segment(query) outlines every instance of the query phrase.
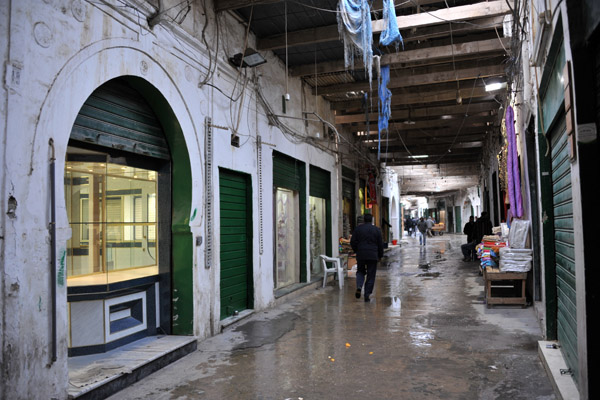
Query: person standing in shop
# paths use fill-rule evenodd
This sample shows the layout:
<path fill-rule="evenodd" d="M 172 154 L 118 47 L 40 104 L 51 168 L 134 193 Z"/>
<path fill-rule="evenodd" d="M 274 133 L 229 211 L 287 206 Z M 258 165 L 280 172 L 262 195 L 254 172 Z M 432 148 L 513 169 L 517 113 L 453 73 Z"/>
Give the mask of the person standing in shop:
<path fill-rule="evenodd" d="M 356 227 L 351 238 L 351 247 L 356 254 L 357 264 L 356 282 L 357 286 L 355 297 L 359 299 L 361 295 L 362 288 L 364 283 L 364 301 L 369 302 L 374 287 L 377 265 L 378 261 L 383 257 L 383 241 L 380 229 L 372 224 L 373 216 L 370 214 L 365 214 L 363 224 Z"/>

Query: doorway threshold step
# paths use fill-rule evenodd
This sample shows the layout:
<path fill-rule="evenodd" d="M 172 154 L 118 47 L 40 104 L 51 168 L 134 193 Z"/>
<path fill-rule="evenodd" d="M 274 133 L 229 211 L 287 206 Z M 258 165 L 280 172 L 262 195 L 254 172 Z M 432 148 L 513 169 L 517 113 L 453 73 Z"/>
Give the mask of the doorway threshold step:
<path fill-rule="evenodd" d="M 69 376 L 69 382 L 68 399 L 103 399 L 136 382 L 197 349 L 197 338 L 192 336 L 179 336 L 164 335 L 147 337 L 106 353 L 68 358 Z"/>

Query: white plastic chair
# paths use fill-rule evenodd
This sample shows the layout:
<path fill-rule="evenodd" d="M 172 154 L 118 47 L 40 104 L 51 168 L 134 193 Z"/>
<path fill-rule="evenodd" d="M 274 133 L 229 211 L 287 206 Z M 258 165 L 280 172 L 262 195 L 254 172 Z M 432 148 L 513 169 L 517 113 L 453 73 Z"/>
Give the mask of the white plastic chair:
<path fill-rule="evenodd" d="M 341 261 L 339 258 L 329 257 L 325 255 L 320 255 L 323 267 L 323 273 L 324 277 L 323 282 L 323 288 L 325 287 L 328 273 L 337 273 L 339 284 L 339 288 L 341 289 L 343 288 L 344 280 L 343 270 Z M 330 268 L 327 267 L 327 263 L 332 263 L 332 267 Z"/>

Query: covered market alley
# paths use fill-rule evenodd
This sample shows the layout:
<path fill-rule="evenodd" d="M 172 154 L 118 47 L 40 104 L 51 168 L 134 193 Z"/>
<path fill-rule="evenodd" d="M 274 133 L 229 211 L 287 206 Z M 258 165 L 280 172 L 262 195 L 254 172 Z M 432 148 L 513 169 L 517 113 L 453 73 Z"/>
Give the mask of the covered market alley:
<path fill-rule="evenodd" d="M 447 235 L 432 237 L 425 247 L 418 245 L 418 239 L 405 237 L 400 244 L 389 249 L 380 264 L 374 293 L 369 303 L 355 299 L 355 280 L 348 276 L 341 292 L 336 282 L 330 282 L 324 290 L 319 286 L 313 287 L 292 301 L 254 315 L 222 333 L 199 344 L 198 350 L 116 394 L 110 399 L 360 399 L 555 399 L 553 389 L 538 355 L 538 342 L 541 332 L 532 308 L 498 307 L 488 309 L 484 303 L 483 281 L 477 263 L 462 261 L 459 245 L 464 241 L 464 235 Z"/>

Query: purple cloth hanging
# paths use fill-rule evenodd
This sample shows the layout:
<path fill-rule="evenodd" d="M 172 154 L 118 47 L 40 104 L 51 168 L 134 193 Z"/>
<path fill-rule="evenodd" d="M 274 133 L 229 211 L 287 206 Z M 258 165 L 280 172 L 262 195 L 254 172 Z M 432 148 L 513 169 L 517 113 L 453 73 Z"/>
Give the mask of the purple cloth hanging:
<path fill-rule="evenodd" d="M 507 134 L 508 144 L 507 173 L 509 200 L 513 216 L 517 218 L 521 218 L 523 214 L 520 180 L 519 163 L 517 149 L 514 121 L 514 114 L 512 106 L 507 106 L 505 122 Z"/>

